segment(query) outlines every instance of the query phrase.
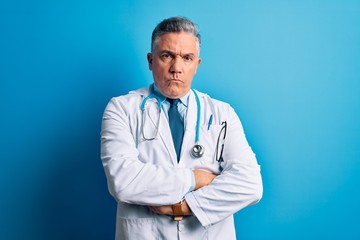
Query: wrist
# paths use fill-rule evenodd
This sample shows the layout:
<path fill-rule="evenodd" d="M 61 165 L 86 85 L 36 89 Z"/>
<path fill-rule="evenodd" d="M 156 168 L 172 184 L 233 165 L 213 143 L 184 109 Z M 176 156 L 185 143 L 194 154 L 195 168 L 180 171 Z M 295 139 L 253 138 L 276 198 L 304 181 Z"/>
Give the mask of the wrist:
<path fill-rule="evenodd" d="M 190 205 L 188 205 L 186 200 L 183 200 L 183 202 L 181 206 L 182 207 L 182 211 L 185 217 L 185 215 L 192 215 L 192 212 L 189 206 Z"/>
<path fill-rule="evenodd" d="M 175 222 L 176 221 L 180 221 L 182 220 L 184 215 L 183 210 L 183 200 L 180 201 L 180 202 L 173 205 L 172 204 L 172 208 Z"/>

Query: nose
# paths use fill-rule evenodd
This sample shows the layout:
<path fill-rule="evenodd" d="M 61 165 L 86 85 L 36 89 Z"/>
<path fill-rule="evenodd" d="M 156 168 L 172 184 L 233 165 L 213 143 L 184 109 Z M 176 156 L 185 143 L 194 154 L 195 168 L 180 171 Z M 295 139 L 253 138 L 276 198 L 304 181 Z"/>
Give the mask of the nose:
<path fill-rule="evenodd" d="M 170 67 L 170 72 L 173 73 L 181 73 L 182 71 L 182 58 L 180 56 L 176 56 L 173 60 Z"/>

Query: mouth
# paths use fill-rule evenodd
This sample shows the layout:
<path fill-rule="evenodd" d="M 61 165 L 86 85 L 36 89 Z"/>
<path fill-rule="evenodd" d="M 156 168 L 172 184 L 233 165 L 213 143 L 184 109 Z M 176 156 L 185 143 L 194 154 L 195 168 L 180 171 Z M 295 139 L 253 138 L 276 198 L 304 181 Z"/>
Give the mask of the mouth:
<path fill-rule="evenodd" d="M 181 82 L 181 79 L 174 78 L 172 78 L 168 80 L 170 81 L 168 82 Z"/>

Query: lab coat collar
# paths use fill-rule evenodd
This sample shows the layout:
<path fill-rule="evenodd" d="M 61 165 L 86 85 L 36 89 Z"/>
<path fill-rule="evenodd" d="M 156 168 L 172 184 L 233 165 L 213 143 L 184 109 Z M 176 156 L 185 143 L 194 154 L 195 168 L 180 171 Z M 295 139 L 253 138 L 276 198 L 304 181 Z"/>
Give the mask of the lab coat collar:
<path fill-rule="evenodd" d="M 165 115 L 162 111 L 160 114 L 160 126 L 157 126 L 157 120 L 159 116 L 158 105 L 155 98 L 151 98 L 148 102 L 145 113 L 150 118 L 153 128 L 159 127 L 159 131 L 158 133 L 173 160 L 173 164 L 176 165 L 177 163 L 177 159 L 175 149 L 169 144 L 169 140 L 172 139 L 170 128 L 169 129 L 168 124 L 164 124 L 167 120 Z M 188 107 L 187 112 L 187 116 L 183 141 L 182 153 L 180 158 L 185 154 L 189 154 L 188 152 L 184 152 L 188 149 L 188 144 L 194 144 L 195 140 L 197 113 L 198 110 L 194 93 L 191 90 L 187 95 L 183 96 L 188 99 L 187 100 Z M 139 89 L 131 92 L 131 93 L 140 95 L 143 100 L 146 97 L 150 94 L 152 85 L 151 85 L 146 88 Z M 204 94 L 195 90 L 201 102 Z M 182 164 L 180 159 L 180 165 Z"/>
<path fill-rule="evenodd" d="M 168 98 L 163 95 L 162 95 L 155 83 L 154 82 L 151 86 L 150 84 L 150 88 L 153 88 L 153 93 L 157 96 L 162 100 L 162 103 Z M 187 109 L 189 101 L 190 89 L 183 97 L 179 98 L 180 101 Z"/>

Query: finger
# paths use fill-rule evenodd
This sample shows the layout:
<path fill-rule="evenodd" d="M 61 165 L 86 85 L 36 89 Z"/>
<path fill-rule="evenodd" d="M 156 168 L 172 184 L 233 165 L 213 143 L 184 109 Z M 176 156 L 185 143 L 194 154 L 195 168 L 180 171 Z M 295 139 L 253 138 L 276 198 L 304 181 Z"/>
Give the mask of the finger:
<path fill-rule="evenodd" d="M 159 208 L 154 206 L 149 206 L 150 210 L 155 213 L 159 213 Z"/>

